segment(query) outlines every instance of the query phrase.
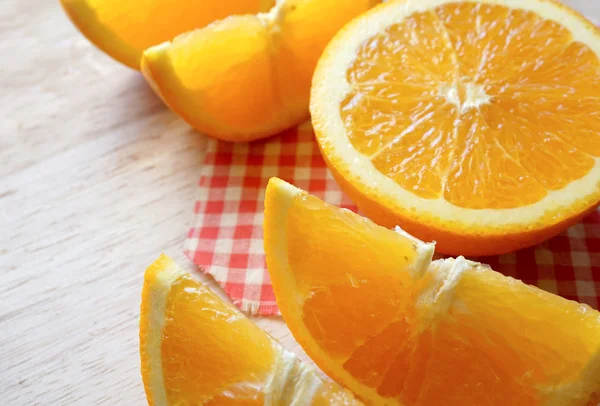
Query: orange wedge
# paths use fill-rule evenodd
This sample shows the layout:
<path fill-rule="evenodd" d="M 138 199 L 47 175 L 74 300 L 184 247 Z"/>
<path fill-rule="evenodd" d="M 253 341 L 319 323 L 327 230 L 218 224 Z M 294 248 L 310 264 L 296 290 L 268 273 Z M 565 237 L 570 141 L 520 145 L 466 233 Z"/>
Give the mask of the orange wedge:
<path fill-rule="evenodd" d="M 248 13 L 255 13 L 268 10 L 274 4 L 274 0 L 203 0 L 199 1 L 179 0 L 61 0 L 63 7 L 77 28 L 96 46 L 118 61 L 135 69 L 139 69 L 142 52 L 149 47 L 171 39 L 180 33 L 205 26 L 214 21 L 233 14 Z"/>
<path fill-rule="evenodd" d="M 161 255 L 146 271 L 142 297 L 140 324 L 140 348 L 142 377 L 149 405 L 201 405 L 214 406 L 237 405 L 289 405 L 296 404 L 322 406 L 327 405 L 362 405 L 348 391 L 333 383 L 324 380 L 310 367 L 303 363 L 230 305 L 224 302 L 206 287 L 195 280 L 165 255 Z"/>
<path fill-rule="evenodd" d="M 595 405 L 600 399 L 600 313 L 587 306 L 561 298 L 502 275 L 462 257 L 431 262 L 432 247 L 399 230 L 392 231 L 376 225 L 352 212 L 333 207 L 274 177 L 269 183 L 266 193 L 264 229 L 267 264 L 279 307 L 293 335 L 317 365 L 338 382 L 352 390 L 368 404 L 385 405 L 491 405 L 506 406 Z"/>
<path fill-rule="evenodd" d="M 320 54 L 333 35 L 349 20 L 370 8 L 377 0 L 281 0 L 267 13 L 231 17 L 215 23 L 203 29 L 193 31 L 145 51 L 142 60 L 142 71 L 155 90 L 170 107 L 191 125 L 200 131 L 228 141 L 248 141 L 275 134 L 308 118 L 308 104 L 312 74 Z"/>
<path fill-rule="evenodd" d="M 421 239 L 437 241 L 437 250 L 449 254 L 480 255 L 499 254 L 535 244 L 564 230 L 596 207 L 600 200 L 600 30 L 574 11 L 552 0 L 409 0 L 384 3 L 346 25 L 329 44 L 316 69 L 311 98 L 312 120 L 321 150 L 336 179 L 367 216 L 387 228 L 398 225 Z"/>

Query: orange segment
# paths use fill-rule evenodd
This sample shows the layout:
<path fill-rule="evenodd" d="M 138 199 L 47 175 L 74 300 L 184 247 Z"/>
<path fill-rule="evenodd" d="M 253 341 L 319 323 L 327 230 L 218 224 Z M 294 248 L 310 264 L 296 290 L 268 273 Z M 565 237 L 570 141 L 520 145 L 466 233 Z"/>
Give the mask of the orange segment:
<path fill-rule="evenodd" d="M 371 404 L 396 405 L 591 405 L 600 395 L 600 313 L 587 306 L 561 298 L 502 275 L 462 257 L 431 262 L 432 247 L 399 230 L 391 231 L 378 226 L 349 211 L 332 207 L 276 178 L 270 180 L 266 193 L 264 230 L 267 264 L 279 307 L 294 336 L 319 367 Z"/>
<path fill-rule="evenodd" d="M 377 0 L 281 0 L 267 13 L 231 17 L 215 23 L 203 29 L 193 31 L 145 51 L 142 62 L 142 69 L 147 79 L 170 107 L 198 130 L 228 141 L 247 141 L 271 135 L 297 124 L 308 117 L 308 101 L 313 71 L 322 50 L 337 30 L 354 17 L 370 8 Z"/>
<path fill-rule="evenodd" d="M 273 114 L 281 108 L 281 99 L 271 79 L 273 73 L 267 51 L 269 45 L 265 33 L 265 27 L 256 16 L 248 15 L 231 17 L 204 29 L 177 37 L 172 43 L 166 43 L 152 48 L 146 52 L 142 64 L 142 70 L 165 101 L 189 123 L 197 119 L 203 120 L 202 128 L 209 134 L 219 130 L 219 123 L 228 123 L 227 133 L 236 134 L 241 128 L 252 128 L 259 132 L 262 123 L 283 119 Z M 212 61 L 204 60 L 193 51 L 200 47 Z M 242 108 L 237 107 L 245 100 L 253 100 Z M 252 80 L 247 76 L 249 72 L 254 72 Z M 265 109 L 264 105 L 275 107 Z"/>
<path fill-rule="evenodd" d="M 311 102 L 312 119 L 323 154 L 339 182 L 369 217 L 386 226 L 401 225 L 421 238 L 435 238 L 442 253 L 495 254 L 531 245 L 560 231 L 597 205 L 600 199 L 600 119 L 597 107 L 600 90 L 600 31 L 575 12 L 553 1 L 533 0 L 529 2 L 485 0 L 470 1 L 430 0 L 386 3 L 348 24 L 329 45 L 316 70 Z"/>
<path fill-rule="evenodd" d="M 153 405 L 242 405 L 291 404 L 299 400 L 311 405 L 360 405 L 349 392 L 335 384 L 322 380 L 312 368 L 302 363 L 292 354 L 284 349 L 273 339 L 230 305 L 225 303 L 207 288 L 193 279 L 167 257 L 162 255 L 146 271 L 142 300 L 140 326 L 140 351 L 142 363 L 142 375 L 149 403 Z"/>
<path fill-rule="evenodd" d="M 209 0 L 196 1 L 180 0 L 173 1 L 163 0 L 138 0 L 134 1 L 108 0 L 61 0 L 63 7 L 76 26 L 92 43 L 117 60 L 135 69 L 140 69 L 140 62 L 143 50 L 149 47 L 171 39 L 184 32 L 205 26 L 212 22 L 234 14 L 255 13 L 268 10 L 274 4 L 274 0 L 229 0 L 225 1 Z"/>

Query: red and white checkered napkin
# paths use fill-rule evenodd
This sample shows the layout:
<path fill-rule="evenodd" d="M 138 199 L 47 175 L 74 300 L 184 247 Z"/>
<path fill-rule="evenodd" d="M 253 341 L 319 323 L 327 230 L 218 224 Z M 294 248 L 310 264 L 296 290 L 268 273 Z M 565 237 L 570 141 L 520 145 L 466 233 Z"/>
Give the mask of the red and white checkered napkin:
<path fill-rule="evenodd" d="M 233 144 L 211 141 L 203 167 L 194 209 L 195 218 L 185 243 L 185 253 L 204 271 L 213 276 L 235 303 L 244 311 L 253 315 L 279 315 L 265 262 L 262 229 L 264 192 L 269 178 L 277 176 L 309 192 L 334 205 L 357 210 L 346 195 L 342 193 L 326 167 L 309 124 L 305 124 L 266 141 L 247 144 Z M 562 234 L 536 247 L 501 256 L 477 258 L 481 262 L 490 264 L 493 269 L 562 296 L 588 304 L 598 310 L 600 293 L 600 211 L 597 211 Z"/>

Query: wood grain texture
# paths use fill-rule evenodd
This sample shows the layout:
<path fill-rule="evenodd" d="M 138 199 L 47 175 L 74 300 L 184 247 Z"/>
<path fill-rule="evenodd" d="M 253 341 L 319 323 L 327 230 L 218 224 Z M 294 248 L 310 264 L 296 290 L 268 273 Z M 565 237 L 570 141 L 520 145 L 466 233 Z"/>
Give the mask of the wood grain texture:
<path fill-rule="evenodd" d="M 139 74 L 115 62 L 91 46 L 70 24 L 55 0 L 3 0 L 0 9 L 0 202 L 0 405 L 130 405 L 146 403 L 139 373 L 138 336 L 139 303 L 144 268 L 164 251 L 205 281 L 181 252 L 185 233 L 192 220 L 193 197 L 206 140 L 162 105 Z M 262 318 L 258 322 L 293 351 L 303 354 L 281 321 Z M 569 3 L 600 22 L 600 4 L 594 0 L 574 0 Z"/>

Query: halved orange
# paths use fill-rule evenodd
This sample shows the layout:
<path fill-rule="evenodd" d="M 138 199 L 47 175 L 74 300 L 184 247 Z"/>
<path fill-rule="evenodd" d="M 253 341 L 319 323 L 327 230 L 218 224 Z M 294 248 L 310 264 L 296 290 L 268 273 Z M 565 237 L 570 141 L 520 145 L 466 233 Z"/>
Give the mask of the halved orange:
<path fill-rule="evenodd" d="M 142 71 L 155 90 L 170 107 L 196 129 L 215 137 L 230 141 L 248 141 L 275 134 L 308 118 L 308 105 L 311 80 L 318 58 L 329 40 L 347 21 L 367 10 L 380 0 L 281 0 L 267 13 L 230 17 L 146 50 L 142 62 Z"/>
<path fill-rule="evenodd" d="M 500 274 L 462 257 L 431 262 L 432 247 L 399 230 L 393 231 L 376 225 L 352 212 L 333 207 L 278 179 L 271 179 L 266 192 L 264 230 L 267 265 L 280 310 L 293 335 L 316 364 L 338 382 L 352 390 L 368 404 L 387 405 L 509 405 L 513 406 L 560 405 L 595 405 L 600 399 L 600 313 L 585 305 L 564 299 Z"/>
<path fill-rule="evenodd" d="M 311 98 L 312 120 L 321 150 L 336 179 L 367 216 L 387 227 L 398 225 L 421 239 L 437 241 L 437 249 L 446 254 L 483 255 L 502 253 L 533 245 L 558 233 L 595 208 L 600 200 L 600 30 L 574 11 L 553 0 L 409 0 L 384 3 L 347 24 L 328 45 L 316 69 Z"/>
<path fill-rule="evenodd" d="M 350 392 L 333 383 L 323 380 L 313 368 L 303 363 L 233 307 L 223 301 L 206 287 L 195 280 L 165 255 L 161 255 L 146 271 L 142 297 L 140 324 L 140 348 L 142 377 L 149 405 L 201 405 L 214 406 L 237 405 L 289 405 L 296 404 L 322 406 L 327 405 L 361 405 Z"/>
<path fill-rule="evenodd" d="M 60 0 L 63 7 L 75 25 L 92 43 L 115 59 L 135 69 L 139 69 L 142 52 L 149 47 L 171 39 L 184 32 L 205 26 L 214 21 L 233 14 L 254 13 L 266 11 L 272 7 L 276 0 L 204 0 L 198 1 L 178 0 Z"/>

